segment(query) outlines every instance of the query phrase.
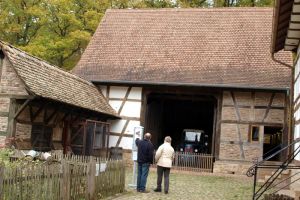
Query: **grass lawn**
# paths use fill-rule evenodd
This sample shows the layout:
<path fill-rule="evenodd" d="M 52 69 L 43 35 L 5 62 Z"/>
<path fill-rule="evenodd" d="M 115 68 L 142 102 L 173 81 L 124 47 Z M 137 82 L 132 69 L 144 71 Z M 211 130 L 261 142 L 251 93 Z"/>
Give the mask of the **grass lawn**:
<path fill-rule="evenodd" d="M 132 181 L 132 169 L 127 169 L 126 174 L 126 192 L 109 198 L 109 199 L 132 200 L 130 199 L 151 200 L 177 199 L 200 200 L 251 200 L 253 179 L 245 176 L 229 175 L 224 176 L 212 174 L 207 173 L 203 174 L 191 172 L 175 172 L 171 170 L 170 179 L 170 185 L 169 194 L 160 193 L 156 193 L 152 190 L 156 187 L 156 170 L 152 170 L 149 174 L 147 185 L 147 189 L 151 193 L 136 193 L 135 188 L 131 188 L 128 186 Z"/>

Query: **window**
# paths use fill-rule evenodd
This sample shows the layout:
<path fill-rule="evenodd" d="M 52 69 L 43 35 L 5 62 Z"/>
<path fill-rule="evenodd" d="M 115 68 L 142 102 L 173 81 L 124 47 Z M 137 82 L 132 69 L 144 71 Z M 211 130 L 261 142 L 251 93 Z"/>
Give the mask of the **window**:
<path fill-rule="evenodd" d="M 258 142 L 259 140 L 259 126 L 251 126 L 251 129 L 250 142 Z"/>

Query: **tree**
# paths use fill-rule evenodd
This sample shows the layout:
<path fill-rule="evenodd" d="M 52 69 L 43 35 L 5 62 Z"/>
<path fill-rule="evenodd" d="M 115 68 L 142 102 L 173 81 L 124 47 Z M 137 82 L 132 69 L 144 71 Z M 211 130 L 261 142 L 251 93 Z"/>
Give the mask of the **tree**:
<path fill-rule="evenodd" d="M 36 36 L 39 30 L 44 23 L 43 16 L 43 11 L 39 5 L 43 2 L 40 0 L 1 0 L 0 3 L 0 38 L 5 41 L 18 46 L 25 46 L 29 44 Z"/>
<path fill-rule="evenodd" d="M 0 37 L 1 39 L 19 47 L 28 52 L 44 59 L 55 65 L 69 69 L 75 65 L 84 49 L 87 45 L 92 35 L 96 29 L 105 11 L 110 5 L 110 1 L 80 0 L 1 0 L 0 15 L 1 24 L 0 27 Z"/>
<path fill-rule="evenodd" d="M 84 49 L 87 45 L 99 22 L 104 13 L 101 10 L 96 2 L 92 0 L 49 0 L 43 4 L 44 12 L 47 17 L 46 18 L 45 26 L 39 30 L 39 36 L 23 49 L 43 58 L 60 67 L 70 68 L 75 65 Z"/>

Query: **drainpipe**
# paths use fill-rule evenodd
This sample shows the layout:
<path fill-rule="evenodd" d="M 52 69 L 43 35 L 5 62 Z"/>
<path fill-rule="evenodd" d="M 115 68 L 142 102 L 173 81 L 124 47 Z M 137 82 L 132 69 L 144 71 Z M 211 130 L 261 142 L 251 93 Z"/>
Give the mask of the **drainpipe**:
<path fill-rule="evenodd" d="M 295 71 L 293 66 L 283 62 L 275 58 L 275 54 L 276 53 L 272 52 L 272 60 L 282 65 L 291 69 L 291 78 L 290 89 L 289 108 L 290 112 L 288 116 L 289 119 L 288 124 L 289 128 L 290 126 L 288 133 L 288 144 L 290 144 L 290 143 L 293 139 L 292 135 L 293 131 L 292 132 L 294 123 L 293 122 L 294 117 L 293 119 L 294 107 L 293 103 L 294 95 L 294 71 Z M 291 149 L 288 149 L 289 153 L 291 153 Z"/>

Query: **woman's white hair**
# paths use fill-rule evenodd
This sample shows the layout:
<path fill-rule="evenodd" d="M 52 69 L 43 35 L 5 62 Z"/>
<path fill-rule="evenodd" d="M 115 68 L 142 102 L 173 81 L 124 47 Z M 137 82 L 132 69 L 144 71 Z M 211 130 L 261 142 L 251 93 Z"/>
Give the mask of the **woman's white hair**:
<path fill-rule="evenodd" d="M 172 140 L 170 136 L 166 136 L 164 140 L 166 142 L 171 143 Z"/>

